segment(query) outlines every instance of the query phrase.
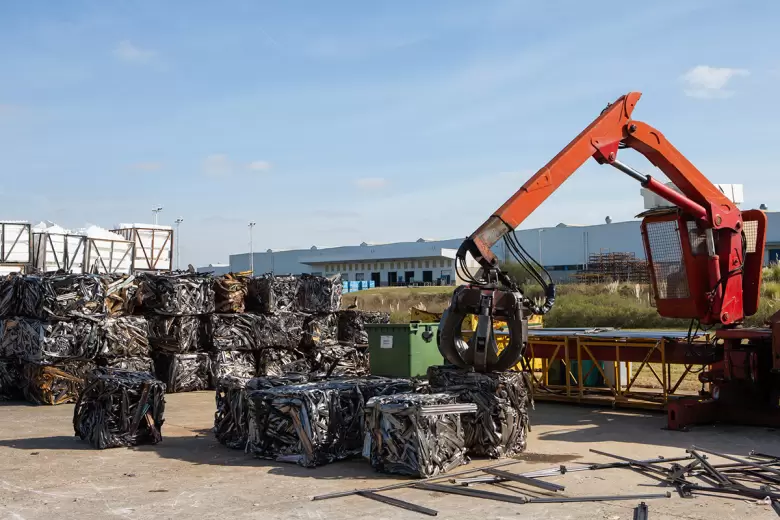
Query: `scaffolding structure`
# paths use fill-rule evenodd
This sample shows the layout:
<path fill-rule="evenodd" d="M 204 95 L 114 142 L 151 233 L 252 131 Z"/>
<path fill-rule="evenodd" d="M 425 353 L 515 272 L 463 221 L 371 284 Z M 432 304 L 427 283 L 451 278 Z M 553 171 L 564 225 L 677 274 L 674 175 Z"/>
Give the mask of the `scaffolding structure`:
<path fill-rule="evenodd" d="M 599 284 L 613 282 L 626 282 L 644 284 L 650 283 L 649 270 L 647 261 L 637 258 L 633 252 L 600 252 L 590 254 L 586 268 L 578 271 L 575 277 L 578 282 L 589 284 Z"/>

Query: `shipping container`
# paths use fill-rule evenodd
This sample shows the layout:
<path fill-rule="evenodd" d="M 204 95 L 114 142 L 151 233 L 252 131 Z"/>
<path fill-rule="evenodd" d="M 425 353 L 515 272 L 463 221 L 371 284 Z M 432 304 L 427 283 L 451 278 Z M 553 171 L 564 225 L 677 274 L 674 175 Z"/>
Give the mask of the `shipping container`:
<path fill-rule="evenodd" d="M 4 271 L 11 272 L 25 272 L 32 265 L 32 245 L 31 226 L 29 222 L 13 221 L 0 221 L 0 266 Z"/>
<path fill-rule="evenodd" d="M 125 239 L 134 243 L 133 263 L 133 272 L 173 271 L 173 228 L 169 226 L 142 224 L 121 224 L 113 232 L 122 235 Z"/>

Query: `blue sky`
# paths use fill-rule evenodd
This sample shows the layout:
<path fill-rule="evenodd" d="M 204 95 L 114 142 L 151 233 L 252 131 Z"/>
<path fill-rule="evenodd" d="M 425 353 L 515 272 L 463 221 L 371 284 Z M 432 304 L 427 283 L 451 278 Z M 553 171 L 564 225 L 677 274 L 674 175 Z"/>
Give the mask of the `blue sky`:
<path fill-rule="evenodd" d="M 181 261 L 198 265 L 228 260 L 228 254 L 248 250 L 247 221 L 255 220 L 255 250 L 466 236 L 598 114 L 606 103 L 633 89 L 645 93 L 633 116 L 657 127 L 714 182 L 745 184 L 746 207 L 780 208 L 777 172 L 780 102 L 775 94 L 780 77 L 780 3 L 769 1 L 684 0 L 647 2 L 401 1 L 264 2 L 256 1 L 3 2 L 0 6 L 0 209 L 2 219 L 51 220 L 68 227 L 151 221 L 151 208 L 162 204 L 161 224 L 181 216 Z M 638 185 L 613 169 L 588 163 L 520 227 L 600 223 L 606 215 L 622 221 L 643 210 Z M 652 166 L 628 151 L 621 159 L 651 174 Z"/>

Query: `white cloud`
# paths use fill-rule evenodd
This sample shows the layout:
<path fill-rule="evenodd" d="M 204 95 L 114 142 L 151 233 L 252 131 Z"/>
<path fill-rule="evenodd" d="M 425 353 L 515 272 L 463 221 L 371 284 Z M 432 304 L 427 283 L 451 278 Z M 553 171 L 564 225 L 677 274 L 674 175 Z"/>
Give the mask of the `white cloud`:
<path fill-rule="evenodd" d="M 163 168 L 163 164 L 160 162 L 139 162 L 131 165 L 131 168 L 135 170 L 147 172 L 157 171 Z"/>
<path fill-rule="evenodd" d="M 231 175 L 233 171 L 233 165 L 227 155 L 221 154 L 211 154 L 203 162 L 203 171 L 205 175 L 212 177 L 225 177 Z"/>
<path fill-rule="evenodd" d="M 385 188 L 388 184 L 387 179 L 380 177 L 370 177 L 366 178 L 360 178 L 355 180 L 354 182 L 357 187 L 361 189 L 368 190 L 379 190 Z"/>
<path fill-rule="evenodd" d="M 736 77 L 749 76 L 749 71 L 745 69 L 741 69 L 724 67 L 712 67 L 704 65 L 699 65 L 686 72 L 681 78 L 685 85 L 684 91 L 687 96 L 706 99 L 730 97 L 735 92 L 725 89 L 732 78 Z"/>
<path fill-rule="evenodd" d="M 134 63 L 147 63 L 154 59 L 157 53 L 155 51 L 141 48 L 133 44 L 128 40 L 122 40 L 114 50 L 114 55 L 118 58 L 123 61 Z"/>
<path fill-rule="evenodd" d="M 249 163 L 248 170 L 261 172 L 270 170 L 272 166 L 270 162 L 262 160 L 257 160 Z"/>

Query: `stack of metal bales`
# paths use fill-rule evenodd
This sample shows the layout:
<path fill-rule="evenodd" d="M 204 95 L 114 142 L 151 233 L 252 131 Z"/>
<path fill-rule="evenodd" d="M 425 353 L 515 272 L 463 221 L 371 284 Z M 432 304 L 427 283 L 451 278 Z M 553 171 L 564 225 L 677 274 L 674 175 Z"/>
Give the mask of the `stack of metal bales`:
<path fill-rule="evenodd" d="M 100 325 L 105 312 L 105 286 L 99 276 L 78 274 L 80 275 L 51 275 L 47 276 L 11 275 L 0 281 L 0 316 L 2 320 L 0 348 L 0 394 L 7 398 L 24 398 L 36 404 L 57 404 L 74 401 L 84 385 L 86 376 L 95 366 L 95 360 L 100 352 L 101 334 Z"/>
<path fill-rule="evenodd" d="M 166 384 L 166 390 L 170 393 L 200 390 L 212 388 L 211 359 L 205 330 L 210 316 L 215 307 L 212 276 L 207 273 L 181 273 L 155 274 L 145 273 L 138 276 L 140 280 L 135 298 L 135 313 L 147 316 L 149 332 L 148 336 L 156 377 Z"/>

